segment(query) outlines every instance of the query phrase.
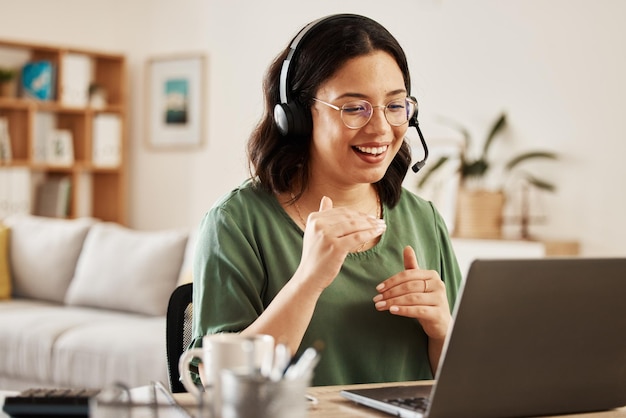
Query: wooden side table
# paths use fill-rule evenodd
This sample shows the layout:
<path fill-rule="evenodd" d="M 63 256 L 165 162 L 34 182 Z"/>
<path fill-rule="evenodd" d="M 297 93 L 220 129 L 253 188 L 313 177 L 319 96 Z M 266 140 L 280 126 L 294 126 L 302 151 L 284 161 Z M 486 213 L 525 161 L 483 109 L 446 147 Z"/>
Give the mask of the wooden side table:
<path fill-rule="evenodd" d="M 578 256 L 580 253 L 580 245 L 578 241 L 572 241 L 550 240 L 541 240 L 545 248 L 545 255 L 549 257 L 550 256 Z"/>

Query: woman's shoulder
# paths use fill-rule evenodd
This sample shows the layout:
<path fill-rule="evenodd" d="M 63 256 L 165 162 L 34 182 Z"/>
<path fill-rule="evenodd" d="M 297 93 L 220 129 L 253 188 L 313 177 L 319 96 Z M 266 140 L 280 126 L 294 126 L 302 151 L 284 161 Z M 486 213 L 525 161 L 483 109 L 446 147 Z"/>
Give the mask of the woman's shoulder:
<path fill-rule="evenodd" d="M 273 198 L 272 194 L 263 189 L 263 188 L 252 179 L 246 179 L 243 183 L 224 195 L 216 201 L 211 210 L 236 210 L 237 208 L 248 209 L 253 205 L 257 206 L 261 204 L 265 205 L 270 204 Z"/>
<path fill-rule="evenodd" d="M 408 210 L 414 213 L 416 211 L 420 211 L 432 212 L 434 208 L 433 203 L 419 196 L 407 189 L 403 187 L 401 196 L 396 208 L 400 210 Z"/>
<path fill-rule="evenodd" d="M 275 218 L 277 202 L 273 195 L 259 186 L 252 180 L 246 180 L 241 184 L 217 199 L 211 207 L 205 214 L 201 223 L 205 228 L 214 229 L 218 226 L 222 227 L 238 225 L 237 228 L 243 228 L 247 225 L 251 225 L 261 220 L 266 223 Z"/>
<path fill-rule="evenodd" d="M 403 221 L 412 220 L 411 223 L 417 227 L 436 230 L 441 228 L 445 222 L 441 214 L 436 207 L 433 202 L 419 196 L 404 187 L 398 204 L 389 212 L 390 219 L 397 221 Z"/>

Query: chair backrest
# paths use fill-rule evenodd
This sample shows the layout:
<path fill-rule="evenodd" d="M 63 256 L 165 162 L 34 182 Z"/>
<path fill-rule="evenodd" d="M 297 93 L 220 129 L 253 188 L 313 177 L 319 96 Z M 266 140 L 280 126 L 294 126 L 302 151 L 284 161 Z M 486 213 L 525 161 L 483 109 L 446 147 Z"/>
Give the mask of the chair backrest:
<path fill-rule="evenodd" d="M 181 355 L 188 347 L 191 342 L 192 334 L 192 319 L 193 307 L 192 303 L 193 287 L 192 283 L 187 283 L 176 288 L 171 295 L 169 300 L 166 319 L 166 351 L 170 390 L 174 393 L 186 392 L 185 388 L 181 382 L 178 367 L 178 362 Z"/>

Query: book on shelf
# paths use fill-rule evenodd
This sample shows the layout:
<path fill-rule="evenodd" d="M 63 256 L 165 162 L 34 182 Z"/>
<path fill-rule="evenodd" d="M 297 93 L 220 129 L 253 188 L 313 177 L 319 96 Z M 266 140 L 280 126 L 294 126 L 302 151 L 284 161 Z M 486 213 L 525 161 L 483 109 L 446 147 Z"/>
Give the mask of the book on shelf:
<path fill-rule="evenodd" d="M 8 118 L 4 117 L 0 117 L 0 163 L 5 162 L 10 162 L 12 159 L 12 153 L 11 142 L 9 134 L 9 123 Z"/>
<path fill-rule="evenodd" d="M 63 55 L 61 65 L 63 70 L 61 75 L 60 86 L 60 98 L 63 105 L 69 106 L 86 107 L 88 103 L 89 95 L 89 88 L 91 81 L 93 69 L 90 57 L 84 54 L 76 53 L 68 53 Z"/>
<path fill-rule="evenodd" d="M 30 170 L 24 167 L 0 167 L 0 219 L 18 213 L 30 213 L 32 196 L 31 193 L 31 186 L 32 176 Z"/>
<path fill-rule="evenodd" d="M 102 113 L 95 116 L 93 124 L 93 152 L 92 159 L 94 166 L 103 167 L 118 167 L 121 162 L 121 125 L 120 116 L 113 114 Z"/>
<path fill-rule="evenodd" d="M 50 112 L 36 112 L 34 116 L 33 133 L 33 153 L 32 155 L 34 163 L 46 163 L 46 153 L 48 138 L 49 134 L 56 128 L 56 118 L 54 114 Z"/>
<path fill-rule="evenodd" d="M 35 215 L 61 218 L 65 218 L 69 216 L 70 197 L 71 189 L 71 181 L 69 177 L 56 177 L 46 178 L 43 182 L 38 185 L 36 195 Z"/>
<path fill-rule="evenodd" d="M 21 80 L 22 86 L 22 90 L 24 97 L 39 100 L 53 100 L 55 92 L 55 68 L 51 61 L 42 60 L 40 61 L 33 61 L 28 63 L 23 66 Z"/>
<path fill-rule="evenodd" d="M 92 197 L 94 192 L 92 177 L 91 173 L 82 172 L 75 175 L 73 184 L 75 200 L 73 202 L 73 215 L 76 217 L 90 217 L 93 213 L 93 201 Z"/>

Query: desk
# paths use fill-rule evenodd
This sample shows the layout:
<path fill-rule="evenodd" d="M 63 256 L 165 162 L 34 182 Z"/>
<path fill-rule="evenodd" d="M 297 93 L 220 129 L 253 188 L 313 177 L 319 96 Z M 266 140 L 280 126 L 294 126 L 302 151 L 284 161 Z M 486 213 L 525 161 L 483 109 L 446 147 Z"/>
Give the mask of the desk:
<path fill-rule="evenodd" d="M 310 407 L 308 418 L 389 418 L 392 416 L 382 412 L 357 404 L 344 398 L 339 395 L 340 391 L 347 388 L 383 386 L 386 385 L 415 384 L 419 382 L 406 382 L 404 383 L 370 384 L 360 385 L 338 386 L 329 386 L 311 387 L 307 392 L 318 400 L 317 404 Z M 562 415 L 558 418 L 570 417 L 583 418 L 626 418 L 626 406 L 615 410 L 591 413 L 568 415 Z M 192 401 L 191 394 L 175 394 L 174 397 L 181 402 L 186 403 Z M 424 381 L 418 383 L 428 384 L 433 383 L 429 381 Z"/>
<path fill-rule="evenodd" d="M 389 418 L 392 416 L 364 406 L 358 405 L 344 398 L 339 395 L 340 390 L 348 388 L 403 384 L 405 383 L 389 383 L 387 384 L 375 384 L 343 386 L 329 386 L 313 387 L 309 388 L 308 393 L 317 398 L 318 403 L 310 408 L 308 418 Z M 561 416 L 559 418 L 569 417 L 584 418 L 626 418 L 626 406 L 615 410 L 592 413 L 580 414 Z M 175 399 L 185 405 L 193 405 L 193 396 L 187 393 L 174 394 Z M 4 397 L 16 394 L 17 392 L 0 391 L 0 406 L 2 405 Z M 0 407 L 0 418 L 8 418 L 8 416 L 2 413 Z M 405 384 L 412 384 L 415 382 L 408 382 Z M 426 384 L 432 382 L 419 382 Z"/>

